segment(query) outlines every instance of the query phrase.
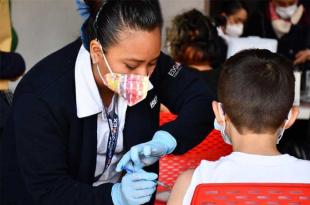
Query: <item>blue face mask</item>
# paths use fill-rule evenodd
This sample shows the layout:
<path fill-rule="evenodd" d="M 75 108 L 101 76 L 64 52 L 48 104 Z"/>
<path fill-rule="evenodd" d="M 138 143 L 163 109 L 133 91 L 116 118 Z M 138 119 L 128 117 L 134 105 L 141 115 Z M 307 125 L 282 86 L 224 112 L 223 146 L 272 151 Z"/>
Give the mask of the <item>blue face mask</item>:
<path fill-rule="evenodd" d="M 215 118 L 214 123 L 214 129 L 220 131 L 223 139 L 225 143 L 230 144 L 231 146 L 232 142 L 231 139 L 225 132 L 226 124 L 224 116 L 224 113 L 221 105 L 223 104 L 219 103 L 218 104 L 218 109 L 220 113 L 220 115 L 224 123 L 224 125 L 220 125 Z"/>

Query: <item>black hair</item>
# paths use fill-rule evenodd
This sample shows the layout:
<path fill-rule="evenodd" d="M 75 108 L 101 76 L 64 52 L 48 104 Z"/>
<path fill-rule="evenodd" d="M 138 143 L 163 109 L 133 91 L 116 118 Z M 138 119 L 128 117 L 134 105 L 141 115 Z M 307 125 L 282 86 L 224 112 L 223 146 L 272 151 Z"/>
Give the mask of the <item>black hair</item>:
<path fill-rule="evenodd" d="M 158 0 L 102 0 L 104 1 L 96 0 L 84 0 L 89 7 L 90 11 L 90 16 L 84 24 L 82 28 L 82 34 L 84 38 L 84 45 L 89 45 L 90 41 L 94 39 L 98 39 L 104 49 L 106 49 L 110 46 L 117 44 L 119 35 L 118 34 L 122 31 L 126 29 L 140 30 L 147 31 L 151 31 L 157 27 L 161 29 L 163 23 L 161 11 L 160 6 Z"/>
<path fill-rule="evenodd" d="M 178 15 L 173 19 L 172 26 L 168 34 L 167 40 L 171 47 L 171 55 L 175 60 L 188 65 L 192 65 L 193 64 L 198 65 L 207 62 L 212 66 L 217 66 L 220 60 L 221 52 L 219 41 L 220 39 L 215 28 L 210 21 L 207 16 L 206 16 L 196 9 L 192 9 L 182 14 Z"/>
<path fill-rule="evenodd" d="M 287 117 L 290 109 L 293 105 L 294 97 L 294 80 L 293 67 L 292 62 L 280 55 L 264 49 L 252 49 L 242 51 L 231 57 L 224 63 L 220 77 L 218 87 L 218 100 L 222 102 L 224 111 L 228 116 L 239 132 L 241 133 L 245 130 L 249 130 L 255 133 L 262 133 L 273 132 L 278 129 Z"/>
<path fill-rule="evenodd" d="M 218 15 L 215 16 L 214 20 L 216 25 L 219 26 L 225 26 L 227 22 L 227 18 L 226 17 L 221 14 L 224 13 L 225 13 L 227 17 L 233 15 L 239 11 L 239 10 L 244 9 L 247 11 L 248 11 L 247 5 L 246 5 L 244 1 L 240 0 L 221 0 L 221 3 Z"/>

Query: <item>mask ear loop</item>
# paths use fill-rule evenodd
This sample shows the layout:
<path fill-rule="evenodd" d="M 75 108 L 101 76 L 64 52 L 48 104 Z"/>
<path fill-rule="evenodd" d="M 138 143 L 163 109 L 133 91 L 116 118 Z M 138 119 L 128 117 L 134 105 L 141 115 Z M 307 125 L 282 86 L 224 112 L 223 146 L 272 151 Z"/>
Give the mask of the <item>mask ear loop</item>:
<path fill-rule="evenodd" d="M 96 65 L 97 71 L 101 80 L 102 80 L 104 84 L 108 84 L 107 83 L 104 79 L 99 68 L 98 62 Z"/>
<path fill-rule="evenodd" d="M 113 78 L 115 78 L 115 74 L 113 73 L 111 68 L 108 62 L 104 53 L 101 45 L 100 44 L 101 53 L 102 51 L 103 58 L 108 69 L 111 74 L 112 74 Z"/>
<path fill-rule="evenodd" d="M 218 103 L 218 109 L 220 114 L 220 118 L 221 117 L 223 121 L 225 121 L 223 108 L 222 107 L 222 103 Z"/>
<path fill-rule="evenodd" d="M 285 129 L 285 127 L 288 121 L 290 120 L 291 116 L 291 109 L 288 114 L 287 119 L 285 121 L 284 125 L 281 129 L 281 131 L 277 141 L 277 143 L 278 145 L 283 136 Z"/>
<path fill-rule="evenodd" d="M 95 32 L 96 40 L 100 45 L 100 47 L 103 57 L 104 60 L 106 65 L 107 65 L 109 71 L 112 75 L 114 79 L 115 78 L 115 74 L 113 73 L 111 68 L 108 62 L 104 53 L 100 42 L 98 38 L 99 30 L 99 28 L 97 22 L 100 14 L 105 4 L 107 4 L 107 1 L 103 1 L 103 2 L 100 8 L 97 13 L 94 21 L 93 26 Z M 104 82 L 103 77 L 100 71 L 98 64 L 97 65 L 97 69 L 99 76 Z"/>
<path fill-rule="evenodd" d="M 226 125 L 224 113 L 224 111 L 222 107 L 222 103 L 218 103 L 218 108 L 220 116 L 223 121 L 223 130 L 225 133 Z"/>
<path fill-rule="evenodd" d="M 150 71 L 147 75 L 148 78 L 150 78 L 154 71 L 155 71 L 156 67 L 155 65 L 155 68 Z"/>
<path fill-rule="evenodd" d="M 223 125 L 220 131 L 221 131 L 222 136 L 225 142 L 226 143 L 231 145 L 232 143 L 232 141 L 230 137 L 225 133 L 226 126 L 225 115 L 224 117 L 225 113 L 226 112 L 224 112 L 222 103 L 218 103 L 218 109 L 220 114 L 220 118 L 221 117 L 223 121 Z"/>

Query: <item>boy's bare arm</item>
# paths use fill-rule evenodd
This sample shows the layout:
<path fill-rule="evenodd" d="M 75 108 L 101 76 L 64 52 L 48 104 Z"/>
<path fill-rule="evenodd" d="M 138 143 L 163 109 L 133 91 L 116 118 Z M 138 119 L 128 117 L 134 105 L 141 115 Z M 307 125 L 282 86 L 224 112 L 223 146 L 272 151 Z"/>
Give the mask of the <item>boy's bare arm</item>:
<path fill-rule="evenodd" d="M 193 172 L 194 174 L 194 169 L 190 169 L 182 173 L 178 178 L 176 182 L 173 187 L 171 194 L 168 201 L 167 205 L 182 205 L 185 194 L 190 184 L 192 178 Z"/>

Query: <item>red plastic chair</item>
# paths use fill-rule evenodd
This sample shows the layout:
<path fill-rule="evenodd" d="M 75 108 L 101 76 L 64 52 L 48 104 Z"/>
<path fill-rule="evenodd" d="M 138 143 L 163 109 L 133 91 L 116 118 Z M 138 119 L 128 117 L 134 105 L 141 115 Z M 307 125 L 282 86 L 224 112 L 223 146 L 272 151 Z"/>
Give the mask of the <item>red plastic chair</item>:
<path fill-rule="evenodd" d="M 192 200 L 191 205 L 310 205 L 310 184 L 269 183 L 211 183 L 207 184 L 201 184 L 196 187 Z"/>
<path fill-rule="evenodd" d="M 196 168 L 200 163 L 200 161 L 204 159 L 213 161 L 218 159 L 223 156 L 229 155 L 232 151 L 232 147 L 224 142 L 219 131 L 213 130 L 201 143 L 186 153 L 182 155 L 167 155 L 161 158 L 159 162 L 160 166 L 159 176 L 159 180 L 171 186 L 173 186 L 178 176 L 183 172 L 188 169 L 192 168 Z M 172 114 L 168 112 L 160 112 L 160 125 L 174 120 L 177 116 Z M 167 191 L 165 187 L 157 186 L 157 192 Z M 164 202 L 156 201 L 154 205 L 164 205 Z"/>
<path fill-rule="evenodd" d="M 169 112 L 160 112 L 159 123 L 161 125 L 162 125 L 168 122 L 175 120 L 177 116 Z"/>
<path fill-rule="evenodd" d="M 232 147 L 224 142 L 219 131 L 213 130 L 201 143 L 189 151 L 182 155 L 168 155 L 160 159 L 159 181 L 161 181 L 172 186 L 175 182 L 178 176 L 183 172 L 189 169 L 196 168 L 200 163 L 202 159 L 213 161 L 217 160 L 221 157 L 230 154 L 232 151 Z M 157 191 L 165 191 L 165 188 L 159 186 Z"/>
<path fill-rule="evenodd" d="M 172 186 L 176 180 L 179 175 L 183 172 L 188 169 L 195 168 L 200 164 L 200 161 L 204 159 L 213 161 L 217 160 L 221 157 L 230 154 L 232 151 L 232 146 L 225 143 L 222 138 L 220 132 L 213 130 L 201 143 L 186 153 L 182 155 L 167 155 L 161 158 L 160 161 L 159 181 L 161 181 Z M 160 114 L 160 125 L 164 124 L 175 119 L 177 116 L 170 113 L 162 112 Z M 158 187 L 157 191 L 161 192 L 167 190 L 163 187 L 159 186 Z"/>

